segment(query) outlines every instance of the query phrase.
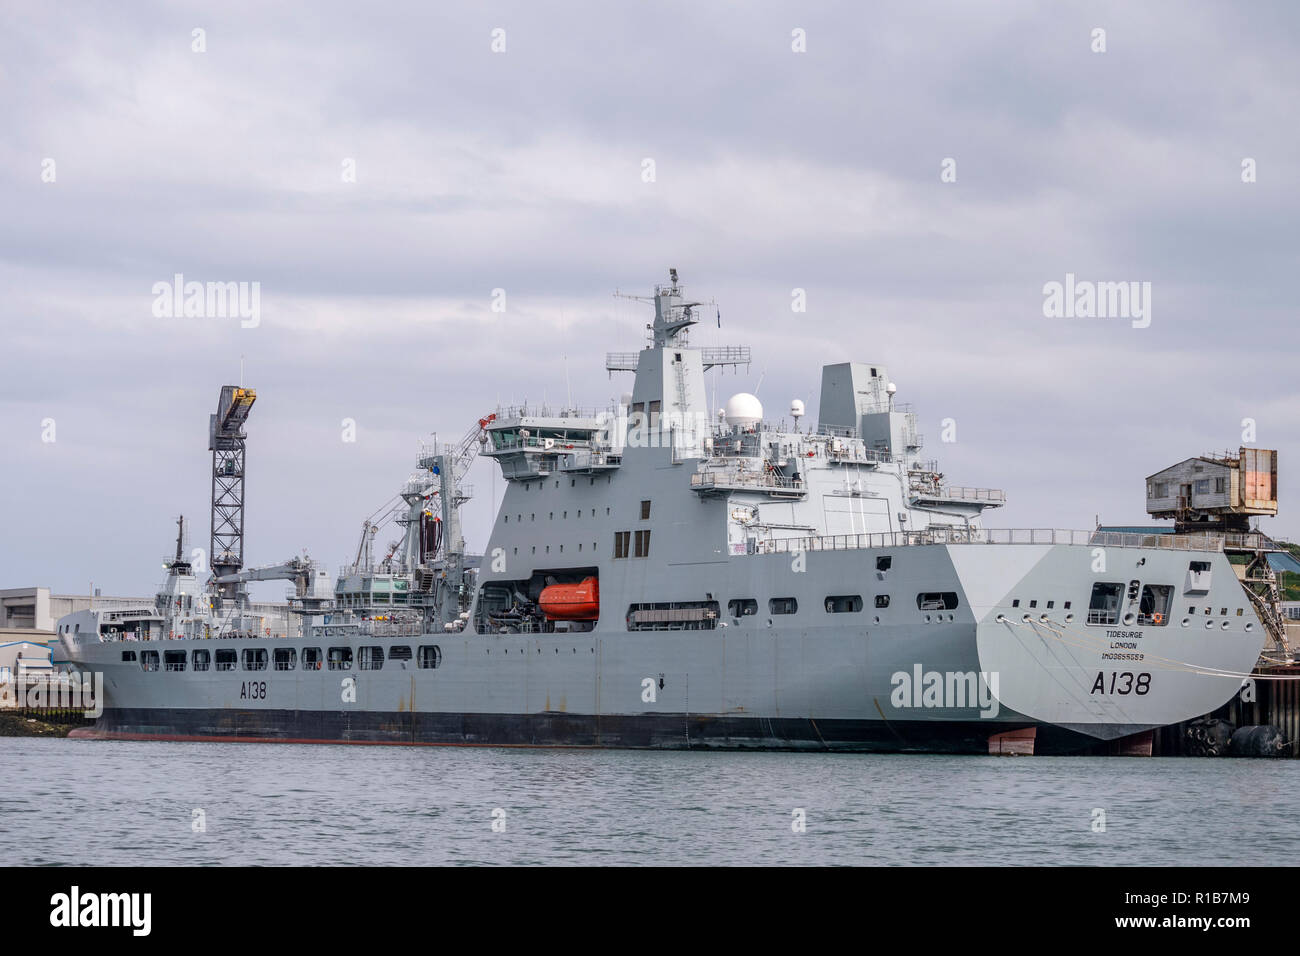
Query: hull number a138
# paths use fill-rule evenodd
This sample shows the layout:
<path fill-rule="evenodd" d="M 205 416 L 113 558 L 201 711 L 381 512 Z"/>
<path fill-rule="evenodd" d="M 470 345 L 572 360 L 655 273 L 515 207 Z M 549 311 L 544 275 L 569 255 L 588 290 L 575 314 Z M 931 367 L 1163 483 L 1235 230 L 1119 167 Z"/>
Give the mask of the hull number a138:
<path fill-rule="evenodd" d="M 1097 694 L 1128 695 L 1128 694 L 1145 695 L 1150 692 L 1151 674 L 1144 672 L 1135 674 L 1131 672 L 1098 672 L 1090 693 Z"/>

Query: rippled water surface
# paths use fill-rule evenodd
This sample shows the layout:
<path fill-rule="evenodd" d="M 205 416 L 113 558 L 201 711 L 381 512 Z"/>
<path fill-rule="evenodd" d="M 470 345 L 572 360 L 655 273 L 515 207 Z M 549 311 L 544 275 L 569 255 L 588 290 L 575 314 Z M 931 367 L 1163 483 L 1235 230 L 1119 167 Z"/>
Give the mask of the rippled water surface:
<path fill-rule="evenodd" d="M 1163 758 L 999 757 L 592 751 L 127 742 L 0 738 L 0 829 L 23 835 L 21 857 L 38 864 L 937 864 L 1236 864 L 1262 861 L 1293 864 L 1300 859 L 1300 762 Z M 796 808 L 805 812 L 806 831 L 793 831 Z M 205 832 L 193 832 L 194 810 L 202 810 Z M 505 831 L 492 830 L 497 809 L 504 810 Z M 1098 810 L 1104 811 L 1105 832 L 1093 832 Z"/>

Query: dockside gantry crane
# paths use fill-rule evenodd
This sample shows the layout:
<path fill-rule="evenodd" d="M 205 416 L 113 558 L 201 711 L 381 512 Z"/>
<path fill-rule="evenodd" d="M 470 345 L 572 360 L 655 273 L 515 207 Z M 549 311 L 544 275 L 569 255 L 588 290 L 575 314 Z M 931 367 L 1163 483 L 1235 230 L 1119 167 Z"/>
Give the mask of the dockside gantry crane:
<path fill-rule="evenodd" d="M 247 436 L 244 427 L 256 397 L 256 390 L 227 384 L 221 388 L 217 412 L 210 416 L 209 447 L 212 454 L 210 566 L 216 583 L 216 594 L 219 602 L 236 600 L 240 585 L 236 580 L 226 580 L 241 570 L 244 563 L 244 523 L 245 443 Z"/>

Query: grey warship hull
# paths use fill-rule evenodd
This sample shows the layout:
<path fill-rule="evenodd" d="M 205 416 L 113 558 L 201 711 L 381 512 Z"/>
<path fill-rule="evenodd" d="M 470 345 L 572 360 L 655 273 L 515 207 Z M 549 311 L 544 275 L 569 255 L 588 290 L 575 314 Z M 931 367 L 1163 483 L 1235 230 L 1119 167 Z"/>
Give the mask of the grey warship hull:
<path fill-rule="evenodd" d="M 1207 713 L 1233 694 L 1258 653 L 1258 634 L 1224 554 L 1108 546 L 1107 553 L 1156 577 L 1179 575 L 1192 560 L 1206 560 L 1221 582 L 1201 602 L 1227 612 L 1112 638 L 1118 628 L 1065 623 L 1063 607 L 1087 605 L 1095 549 L 1086 545 L 1027 545 L 990 543 L 811 552 L 795 598 L 818 611 L 817 627 L 777 627 L 776 618 L 754 615 L 708 630 L 476 635 L 461 633 L 375 639 L 332 638 L 205 641 L 208 650 L 228 649 L 237 662 L 230 670 L 142 670 L 137 660 L 122 661 L 124 642 L 95 644 L 80 654 L 81 665 L 105 674 L 105 711 L 88 736 L 352 743 L 988 752 L 991 739 L 1008 732 L 1035 731 L 1035 752 L 1077 749 Z M 822 609 L 821 599 L 875 577 L 877 558 L 891 557 L 890 591 L 956 589 L 959 610 L 939 613 L 906 606 L 850 612 L 867 618 L 852 627 Z M 761 568 L 779 580 L 787 573 L 787 553 L 729 558 L 735 588 L 763 593 Z M 315 645 L 327 662 L 319 669 L 275 670 L 274 651 L 291 651 L 297 663 Z M 191 652 L 194 641 L 135 642 L 130 654 L 152 645 L 164 658 Z M 364 647 L 384 647 L 387 660 L 379 670 L 360 669 Z M 270 665 L 244 670 L 245 653 L 266 644 Z M 1054 610 L 1024 618 L 1029 601 Z M 993 674 L 997 695 L 977 696 Z M 968 694 L 966 700 L 943 699 L 954 686 Z M 331 669 L 328 651 L 350 648 Z"/>
<path fill-rule="evenodd" d="M 312 625 L 298 638 L 107 640 L 89 616 L 61 620 L 56 662 L 104 675 L 104 713 L 85 736 L 454 745 L 990 752 L 1003 740 L 1030 738 L 1034 752 L 1068 751 L 1201 716 L 1228 701 L 1251 670 L 1267 635 L 1217 536 L 987 530 L 980 515 L 1003 502 L 1001 491 L 950 486 L 933 463 L 920 460 L 914 414 L 894 404 L 894 388 L 881 366 L 842 364 L 824 368 L 819 424 L 811 429 L 767 426 L 753 396 L 733 396 L 721 421 L 704 406 L 706 368 L 741 360 L 739 350 L 693 350 L 684 335 L 696 318 L 675 285 L 656 290 L 653 341 L 639 353 L 609 356 L 609 369 L 636 371 L 634 390 L 609 414 L 506 408 L 482 421 L 483 454 L 496 459 L 508 484 L 466 613 L 411 634 Z"/>

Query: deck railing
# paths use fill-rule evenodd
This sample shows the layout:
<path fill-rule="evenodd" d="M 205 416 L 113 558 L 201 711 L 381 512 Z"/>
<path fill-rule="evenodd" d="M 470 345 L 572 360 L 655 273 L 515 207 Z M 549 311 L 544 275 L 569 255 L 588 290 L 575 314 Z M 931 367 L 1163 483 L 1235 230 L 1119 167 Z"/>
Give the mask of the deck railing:
<path fill-rule="evenodd" d="M 715 472 L 699 472 L 691 475 L 690 485 L 693 489 L 736 488 L 750 488 L 786 491 L 802 491 L 804 487 L 802 480 L 788 478 L 768 473 L 732 471 L 719 471 Z"/>
<path fill-rule="evenodd" d="M 1225 536 L 1221 534 L 1186 535 L 1103 532 L 1062 529 L 994 529 L 932 528 L 927 530 L 788 538 L 758 542 L 757 553 L 788 553 L 802 551 L 872 549 L 930 545 L 983 544 L 991 545 L 1024 544 L 1056 545 L 1060 544 L 1113 547 L 1150 548 L 1212 552 L 1224 550 Z M 1262 537 L 1257 535 L 1236 535 L 1235 538 Z"/>

